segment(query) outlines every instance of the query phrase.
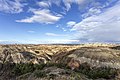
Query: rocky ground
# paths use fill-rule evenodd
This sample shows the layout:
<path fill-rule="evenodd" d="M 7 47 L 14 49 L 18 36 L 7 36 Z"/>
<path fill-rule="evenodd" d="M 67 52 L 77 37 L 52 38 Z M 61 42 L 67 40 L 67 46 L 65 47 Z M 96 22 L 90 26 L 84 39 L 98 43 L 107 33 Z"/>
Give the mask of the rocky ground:
<path fill-rule="evenodd" d="M 90 44 L 70 45 L 25 45 L 0 45 L 0 80 L 120 80 L 120 45 L 116 44 L 105 44 L 97 43 L 94 43 Z"/>

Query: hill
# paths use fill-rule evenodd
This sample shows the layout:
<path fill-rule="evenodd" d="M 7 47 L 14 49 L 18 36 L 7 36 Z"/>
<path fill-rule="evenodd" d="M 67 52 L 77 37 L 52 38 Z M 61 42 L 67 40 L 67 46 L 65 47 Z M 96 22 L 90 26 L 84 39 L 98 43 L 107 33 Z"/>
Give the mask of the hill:
<path fill-rule="evenodd" d="M 50 80 L 48 79 L 55 80 L 100 80 L 120 80 L 120 45 L 118 44 L 107 44 L 97 43 L 93 43 L 91 44 L 71 45 L 26 45 L 16 45 L 18 44 L 12 45 L 0 45 L 0 80 L 45 80 Z"/>

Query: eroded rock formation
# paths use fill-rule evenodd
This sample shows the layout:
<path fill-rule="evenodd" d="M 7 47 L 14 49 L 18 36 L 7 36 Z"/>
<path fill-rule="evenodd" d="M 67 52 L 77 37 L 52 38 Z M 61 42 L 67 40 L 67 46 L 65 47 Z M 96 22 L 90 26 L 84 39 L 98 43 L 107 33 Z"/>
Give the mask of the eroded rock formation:
<path fill-rule="evenodd" d="M 93 69 L 100 68 L 109 68 L 119 70 L 120 68 L 120 52 L 119 45 L 117 44 L 111 44 L 91 43 L 93 44 L 89 44 L 73 45 L 0 45 L 0 71 L 0 78 L 2 78 L 2 80 L 6 80 L 9 78 L 4 79 L 3 75 L 6 77 L 5 75 L 7 70 L 4 69 L 7 69 L 2 66 L 6 66 L 3 64 L 26 64 L 30 63 L 35 64 L 42 64 L 55 63 L 55 65 L 58 64 L 60 64 L 56 66 L 59 66 L 63 64 L 65 64 L 65 65 L 73 70 L 77 69 L 78 70 L 79 70 L 81 66 L 85 68 Z M 61 74 L 63 71 L 64 73 L 64 69 L 58 68 L 58 69 L 56 68 L 54 69 L 51 67 L 54 71 L 50 70 L 49 74 L 48 75 L 53 72 L 55 75 Z M 27 75 L 29 76 L 28 80 L 30 77 L 30 76 L 34 76 L 30 73 L 26 74 Z M 57 72 L 56 70 L 59 70 L 58 74 L 54 72 Z M 17 76 L 17 78 L 15 79 L 17 79 L 21 78 Z M 60 80 L 60 77 L 61 76 L 57 76 L 59 79 Z M 62 76 L 62 77 L 66 77 L 67 75 Z M 45 70 L 48 68 L 44 68 L 44 72 Z M 47 79 L 47 77 L 44 79 L 42 79 L 43 80 Z M 59 72 L 60 71 L 62 71 L 60 74 Z M 37 79 L 37 80 L 41 80 L 41 79 Z M 86 78 L 87 79 L 85 80 L 90 80 L 88 79 Z M 36 72 L 35 70 L 34 74 Z M 84 78 L 83 80 L 85 79 L 85 76 Z M 32 79 L 35 80 L 35 78 Z M 55 67 L 54 64 L 53 66 Z M 71 72 L 70 74 L 72 74 Z"/>

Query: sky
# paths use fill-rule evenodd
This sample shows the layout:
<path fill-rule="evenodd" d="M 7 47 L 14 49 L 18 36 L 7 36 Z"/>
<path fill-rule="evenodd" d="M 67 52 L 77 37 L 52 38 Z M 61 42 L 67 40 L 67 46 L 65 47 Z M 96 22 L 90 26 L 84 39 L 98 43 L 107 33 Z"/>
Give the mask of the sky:
<path fill-rule="evenodd" d="M 60 43 L 62 44 L 67 43 L 74 44 L 94 42 L 120 43 L 120 0 L 0 0 L 0 43 L 4 42 L 9 43 L 16 43 L 37 44 L 49 44 Z"/>

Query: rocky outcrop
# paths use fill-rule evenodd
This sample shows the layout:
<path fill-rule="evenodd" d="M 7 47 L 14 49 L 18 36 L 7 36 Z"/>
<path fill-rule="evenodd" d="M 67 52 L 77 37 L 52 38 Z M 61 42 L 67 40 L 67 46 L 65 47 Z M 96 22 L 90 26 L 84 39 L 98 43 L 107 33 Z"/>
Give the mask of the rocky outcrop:
<path fill-rule="evenodd" d="M 64 45 L 65 46 L 59 45 L 1 45 L 0 48 L 0 63 L 7 63 L 5 62 L 12 63 L 29 63 L 31 62 L 35 64 L 44 63 L 46 63 L 48 61 L 52 61 L 52 57 L 54 54 L 58 54 L 64 52 L 69 51 L 73 49 L 79 47 L 77 46 L 73 46 L 75 47 Z"/>
<path fill-rule="evenodd" d="M 63 57 L 61 53 L 61 58 L 60 57 L 60 55 L 58 56 L 59 58 L 57 61 L 60 61 L 59 59 L 63 59 L 61 61 L 62 62 L 67 62 L 67 63 L 71 61 L 68 59 L 73 59 L 77 61 L 78 62 L 79 60 L 79 64 L 87 63 L 92 67 L 108 67 L 113 68 L 120 69 L 120 58 L 119 54 L 120 56 L 120 52 L 119 50 L 115 50 L 108 48 L 110 47 L 106 48 L 98 48 L 94 47 L 96 48 L 92 47 L 92 48 L 83 47 L 72 51 L 71 52 L 73 53 L 71 53 L 66 56 L 66 55 L 64 56 Z M 64 53 L 62 54 L 64 55 Z M 64 58 L 65 56 L 65 60 Z"/>

